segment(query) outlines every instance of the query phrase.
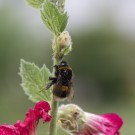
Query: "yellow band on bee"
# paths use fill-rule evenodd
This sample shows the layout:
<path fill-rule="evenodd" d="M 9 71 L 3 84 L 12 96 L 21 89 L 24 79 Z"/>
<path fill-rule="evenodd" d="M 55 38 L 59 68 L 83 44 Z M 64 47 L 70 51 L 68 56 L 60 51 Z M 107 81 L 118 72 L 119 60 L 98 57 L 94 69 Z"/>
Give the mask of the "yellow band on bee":
<path fill-rule="evenodd" d="M 67 86 L 62 86 L 62 91 L 68 91 L 69 87 Z"/>
<path fill-rule="evenodd" d="M 64 69 L 66 69 L 73 70 L 69 67 L 59 67 L 59 70 Z"/>

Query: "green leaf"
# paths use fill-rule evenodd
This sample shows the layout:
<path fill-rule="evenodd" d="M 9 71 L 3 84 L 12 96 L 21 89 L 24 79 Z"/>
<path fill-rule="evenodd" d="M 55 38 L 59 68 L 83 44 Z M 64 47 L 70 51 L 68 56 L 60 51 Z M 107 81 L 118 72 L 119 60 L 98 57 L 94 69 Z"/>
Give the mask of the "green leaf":
<path fill-rule="evenodd" d="M 67 12 L 63 13 L 60 13 L 58 9 L 55 5 L 55 4 L 47 0 L 46 1 L 43 7 L 43 10 L 41 10 L 41 16 L 43 20 L 43 21 L 46 25 L 51 31 L 52 32 L 56 35 L 58 35 L 62 32 L 63 32 L 66 26 L 68 21 L 68 17 Z"/>
<path fill-rule="evenodd" d="M 46 100 L 46 101 L 50 102 L 52 97 L 52 91 L 51 89 L 45 90 L 45 87 L 48 83 L 48 79 L 51 74 L 48 68 L 44 65 L 43 66 L 41 69 L 33 63 L 27 62 L 23 60 L 21 60 L 20 69 L 19 75 L 21 76 L 22 80 L 21 87 L 22 85 L 23 89 L 25 92 L 29 97 L 29 99 L 33 101 L 33 102 L 37 102 L 42 100 Z"/>
<path fill-rule="evenodd" d="M 44 3 L 44 0 L 26 0 L 29 5 L 35 8 L 41 8 L 43 3 Z"/>
<path fill-rule="evenodd" d="M 72 49 L 72 43 L 70 46 L 62 49 L 61 52 L 63 55 L 68 55 L 70 51 L 71 53 Z"/>

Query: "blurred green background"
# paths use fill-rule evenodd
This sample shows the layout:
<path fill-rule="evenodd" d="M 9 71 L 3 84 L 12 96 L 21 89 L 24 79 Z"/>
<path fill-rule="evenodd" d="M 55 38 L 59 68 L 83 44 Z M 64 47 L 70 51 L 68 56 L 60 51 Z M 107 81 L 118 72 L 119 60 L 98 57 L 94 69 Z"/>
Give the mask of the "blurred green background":
<path fill-rule="evenodd" d="M 73 46 L 73 50 L 70 55 L 66 57 L 66 59 L 73 70 L 74 74 L 74 83 L 75 97 L 73 102 L 81 106 L 85 110 L 97 114 L 101 114 L 111 112 L 117 112 L 124 120 L 124 125 L 121 130 L 122 135 L 131 135 L 135 134 L 134 126 L 135 122 L 134 114 L 135 116 L 135 1 L 125 0 L 118 1 L 114 0 L 106 1 L 108 0 L 66 0 L 66 8 L 70 16 L 67 29 L 72 36 Z M 20 60 L 22 58 L 28 61 L 36 63 L 40 67 L 45 63 L 51 70 L 52 60 L 51 40 L 53 37 L 49 31 L 46 28 L 41 20 L 39 11 L 30 7 L 22 0 L 0 0 L 0 124 L 5 123 L 9 123 L 13 124 L 18 119 L 23 120 L 25 112 L 27 111 L 29 107 L 34 105 L 24 93 L 20 85 L 21 80 L 18 74 L 19 70 Z M 44 126 L 41 124 L 39 127 L 39 134 L 45 134 Z"/>

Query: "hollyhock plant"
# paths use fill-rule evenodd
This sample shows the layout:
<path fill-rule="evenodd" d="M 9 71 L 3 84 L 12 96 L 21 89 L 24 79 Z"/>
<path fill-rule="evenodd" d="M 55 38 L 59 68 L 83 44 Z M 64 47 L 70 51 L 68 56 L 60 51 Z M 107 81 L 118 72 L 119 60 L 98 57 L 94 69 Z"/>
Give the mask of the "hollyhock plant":
<path fill-rule="evenodd" d="M 41 117 L 43 120 L 43 122 L 49 122 L 51 120 L 51 116 L 47 113 L 50 111 L 50 104 L 49 106 L 48 102 L 44 101 L 42 101 L 38 102 L 35 106 L 34 109 L 29 109 L 29 110 L 26 114 L 26 116 L 24 120 L 25 121 L 21 121 L 19 120 L 13 125 L 7 125 L 9 124 L 0 125 L 0 135 L 36 135 L 36 131 L 39 120 Z"/>
<path fill-rule="evenodd" d="M 35 8 L 39 9 L 43 22 L 53 35 L 53 39 L 51 44 L 52 50 L 53 69 L 52 72 L 49 70 L 45 64 L 40 68 L 33 63 L 25 61 L 26 60 L 21 60 L 19 76 L 20 75 L 22 79 L 21 87 L 22 86 L 25 92 L 33 102 L 37 102 L 41 100 L 45 100 L 51 103 L 51 111 L 50 113 L 52 117 L 52 120 L 49 114 L 48 116 L 48 111 L 50 110 L 50 106 L 46 103 L 42 101 L 37 104 L 34 109 L 30 109 L 26 115 L 26 119 L 22 122 L 18 120 L 15 125 L 11 126 L 12 125 L 0 125 L 0 135 L 35 135 L 38 122 L 40 118 L 43 118 L 44 122 L 47 122 L 51 120 L 48 131 L 48 135 L 57 135 L 57 121 L 60 125 L 66 131 L 71 134 L 76 135 L 120 135 L 119 130 L 123 123 L 121 118 L 116 114 L 95 115 L 93 114 L 84 112 L 82 109 L 75 105 L 71 104 L 64 106 L 59 107 L 59 102 L 67 99 L 69 100 L 73 98 L 74 92 L 72 88 L 73 81 L 72 78 L 72 69 L 68 66 L 68 62 L 64 62 L 67 64 L 62 64 L 62 61 L 65 61 L 64 58 L 67 55 L 72 51 L 72 39 L 69 33 L 66 29 L 67 23 L 68 25 L 68 20 L 69 16 L 65 10 L 65 0 L 26 0 L 29 5 Z"/>
<path fill-rule="evenodd" d="M 69 105 L 63 105 L 60 107 L 59 108 L 59 113 L 58 122 L 60 126 L 61 127 L 66 131 L 72 135 L 120 135 L 119 129 L 120 129 L 123 123 L 123 121 L 117 114 L 113 113 L 101 115 L 97 115 L 85 112 L 79 107 L 77 105 L 71 104 L 67 104 Z"/>

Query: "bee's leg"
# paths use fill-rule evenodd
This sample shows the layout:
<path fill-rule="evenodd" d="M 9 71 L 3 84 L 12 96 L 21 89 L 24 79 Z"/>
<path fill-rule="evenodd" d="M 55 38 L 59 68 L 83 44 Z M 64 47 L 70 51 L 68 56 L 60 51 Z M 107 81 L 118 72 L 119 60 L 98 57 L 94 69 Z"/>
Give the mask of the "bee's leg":
<path fill-rule="evenodd" d="M 49 80 L 53 80 L 52 81 L 56 79 L 55 77 L 49 77 Z"/>
<path fill-rule="evenodd" d="M 57 78 L 59 74 L 58 65 L 54 65 L 55 71 L 55 75 Z"/>
<path fill-rule="evenodd" d="M 49 79 L 51 82 L 47 84 L 46 89 L 46 90 L 50 88 L 52 85 L 56 83 L 57 79 L 58 78 L 53 77 L 49 77 Z"/>

